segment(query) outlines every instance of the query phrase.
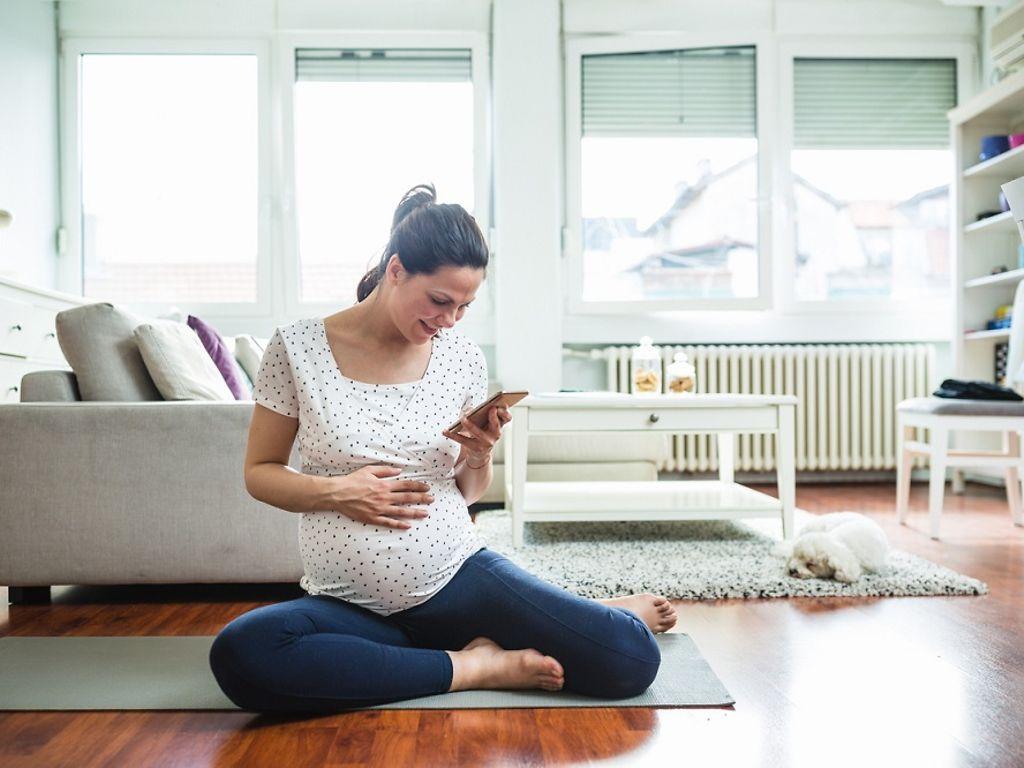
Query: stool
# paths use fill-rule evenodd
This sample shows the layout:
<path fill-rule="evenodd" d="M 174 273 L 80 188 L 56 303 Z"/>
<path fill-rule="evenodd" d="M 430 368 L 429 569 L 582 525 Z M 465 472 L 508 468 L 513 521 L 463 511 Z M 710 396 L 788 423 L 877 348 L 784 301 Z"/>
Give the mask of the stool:
<path fill-rule="evenodd" d="M 915 456 L 928 456 L 930 463 L 929 498 L 929 525 L 931 538 L 938 539 L 947 467 L 975 467 L 988 466 L 1004 468 L 1008 500 L 1013 523 L 1024 527 L 1024 512 L 1022 508 L 1021 479 L 1024 474 L 1024 460 L 1021 455 L 1020 433 L 1024 431 L 1024 401 L 967 400 L 933 397 L 906 399 L 897 406 L 897 521 L 904 524 L 909 500 L 911 466 Z M 949 450 L 949 433 L 956 430 L 995 431 L 1003 434 L 1003 451 Z M 928 428 L 931 437 L 927 443 L 919 441 L 915 433 L 917 428 Z"/>

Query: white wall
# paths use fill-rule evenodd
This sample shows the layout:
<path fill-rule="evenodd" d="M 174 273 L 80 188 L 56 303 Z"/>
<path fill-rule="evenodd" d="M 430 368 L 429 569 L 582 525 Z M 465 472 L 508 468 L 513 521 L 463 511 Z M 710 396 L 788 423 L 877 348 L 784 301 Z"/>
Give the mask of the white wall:
<path fill-rule="evenodd" d="M 14 219 L 10 227 L 0 230 L 0 277 L 46 288 L 55 288 L 55 235 L 59 220 L 57 129 L 57 68 L 55 12 L 52 3 L 39 0 L 1 0 L 0 5 L 0 208 L 12 212 Z"/>
<path fill-rule="evenodd" d="M 494 109 L 495 199 L 494 224 L 496 229 L 495 274 L 496 283 L 495 346 L 497 369 L 504 388 L 533 391 L 557 390 L 561 385 L 562 304 L 560 242 L 563 193 L 561 180 L 562 90 L 558 0 L 494 0 L 492 70 Z"/>

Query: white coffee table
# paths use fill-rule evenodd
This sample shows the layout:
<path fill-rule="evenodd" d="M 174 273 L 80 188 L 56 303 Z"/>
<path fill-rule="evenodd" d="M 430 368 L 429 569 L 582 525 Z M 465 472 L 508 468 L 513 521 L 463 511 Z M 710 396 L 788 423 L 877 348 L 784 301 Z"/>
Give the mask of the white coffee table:
<path fill-rule="evenodd" d="M 514 546 L 522 546 L 525 522 L 544 521 L 663 520 L 731 519 L 751 517 L 781 517 L 783 538 L 792 538 L 795 497 L 795 449 L 794 438 L 796 397 L 788 395 L 701 394 L 672 395 L 668 394 L 638 395 L 611 393 L 584 392 L 580 393 L 542 393 L 529 396 L 511 408 L 512 420 L 503 433 L 506 498 L 512 521 Z M 623 431 L 718 434 L 719 479 L 703 481 L 592 481 L 526 482 L 528 437 L 534 434 Z M 733 446 L 735 433 L 776 433 L 777 499 L 734 482 Z"/>

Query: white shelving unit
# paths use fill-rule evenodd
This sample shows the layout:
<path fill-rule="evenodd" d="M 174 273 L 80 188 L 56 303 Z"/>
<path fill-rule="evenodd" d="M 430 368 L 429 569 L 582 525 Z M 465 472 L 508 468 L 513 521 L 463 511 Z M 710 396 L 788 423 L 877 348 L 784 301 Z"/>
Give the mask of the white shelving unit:
<path fill-rule="evenodd" d="M 1024 132 L 1024 74 L 1023 70 L 1008 77 L 949 112 L 957 172 L 954 181 L 953 195 L 955 216 L 953 226 L 956 323 L 953 344 L 954 367 L 957 377 L 995 381 L 994 358 L 996 344 L 1007 342 L 1007 330 L 985 331 L 985 322 L 993 317 L 997 306 L 1011 303 L 1016 286 L 1024 277 L 1024 269 L 1018 263 L 1019 234 L 1010 213 L 1003 213 L 977 221 L 976 216 L 984 211 L 999 210 L 1000 184 L 1024 175 L 1024 145 L 984 161 L 979 161 L 981 138 L 986 135 Z M 1009 271 L 992 275 L 991 270 L 1004 265 Z"/>
<path fill-rule="evenodd" d="M 984 161 L 979 161 L 982 136 L 1024 132 L 1024 70 L 1008 77 L 949 112 L 956 167 L 952 192 L 955 299 L 955 319 L 952 346 L 955 377 L 995 381 L 995 353 L 997 345 L 1009 341 L 1008 329 L 985 330 L 985 322 L 992 318 L 1000 305 L 1011 304 L 1017 285 L 1024 277 L 1024 269 L 1018 263 L 1019 233 L 1009 212 L 978 220 L 977 215 L 985 211 L 999 210 L 1000 184 L 1024 175 L 1024 145 Z M 957 447 L 996 449 L 1001 448 L 994 435 L 956 433 L 954 439 Z M 1003 265 L 1008 271 L 991 275 L 992 270 Z"/>

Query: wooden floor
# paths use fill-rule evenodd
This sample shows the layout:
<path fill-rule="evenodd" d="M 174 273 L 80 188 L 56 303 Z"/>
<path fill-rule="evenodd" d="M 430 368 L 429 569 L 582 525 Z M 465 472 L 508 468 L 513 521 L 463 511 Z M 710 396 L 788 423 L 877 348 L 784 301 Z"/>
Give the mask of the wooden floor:
<path fill-rule="evenodd" d="M 926 486 L 914 485 L 908 526 L 893 524 L 893 485 L 801 485 L 797 505 L 814 513 L 848 509 L 867 512 L 886 528 L 894 545 L 989 583 L 991 593 L 980 597 L 823 599 L 813 598 L 677 602 L 681 630 L 689 633 L 736 699 L 735 707 L 724 709 L 662 709 L 616 708 L 421 711 L 381 710 L 311 718 L 284 718 L 236 712 L 0 713 L 0 766 L 96 765 L 173 766 L 517 766 L 591 764 L 635 766 L 713 765 L 719 768 L 746 766 L 1022 766 L 1024 755 L 1024 528 L 1013 528 L 1001 490 L 969 483 L 965 496 L 948 495 L 941 544 L 926 534 Z M 7 607 L 6 590 L 0 589 L 0 635 L 214 635 L 228 620 L 256 606 L 297 596 L 297 587 L 198 587 L 58 588 L 52 605 Z"/>

